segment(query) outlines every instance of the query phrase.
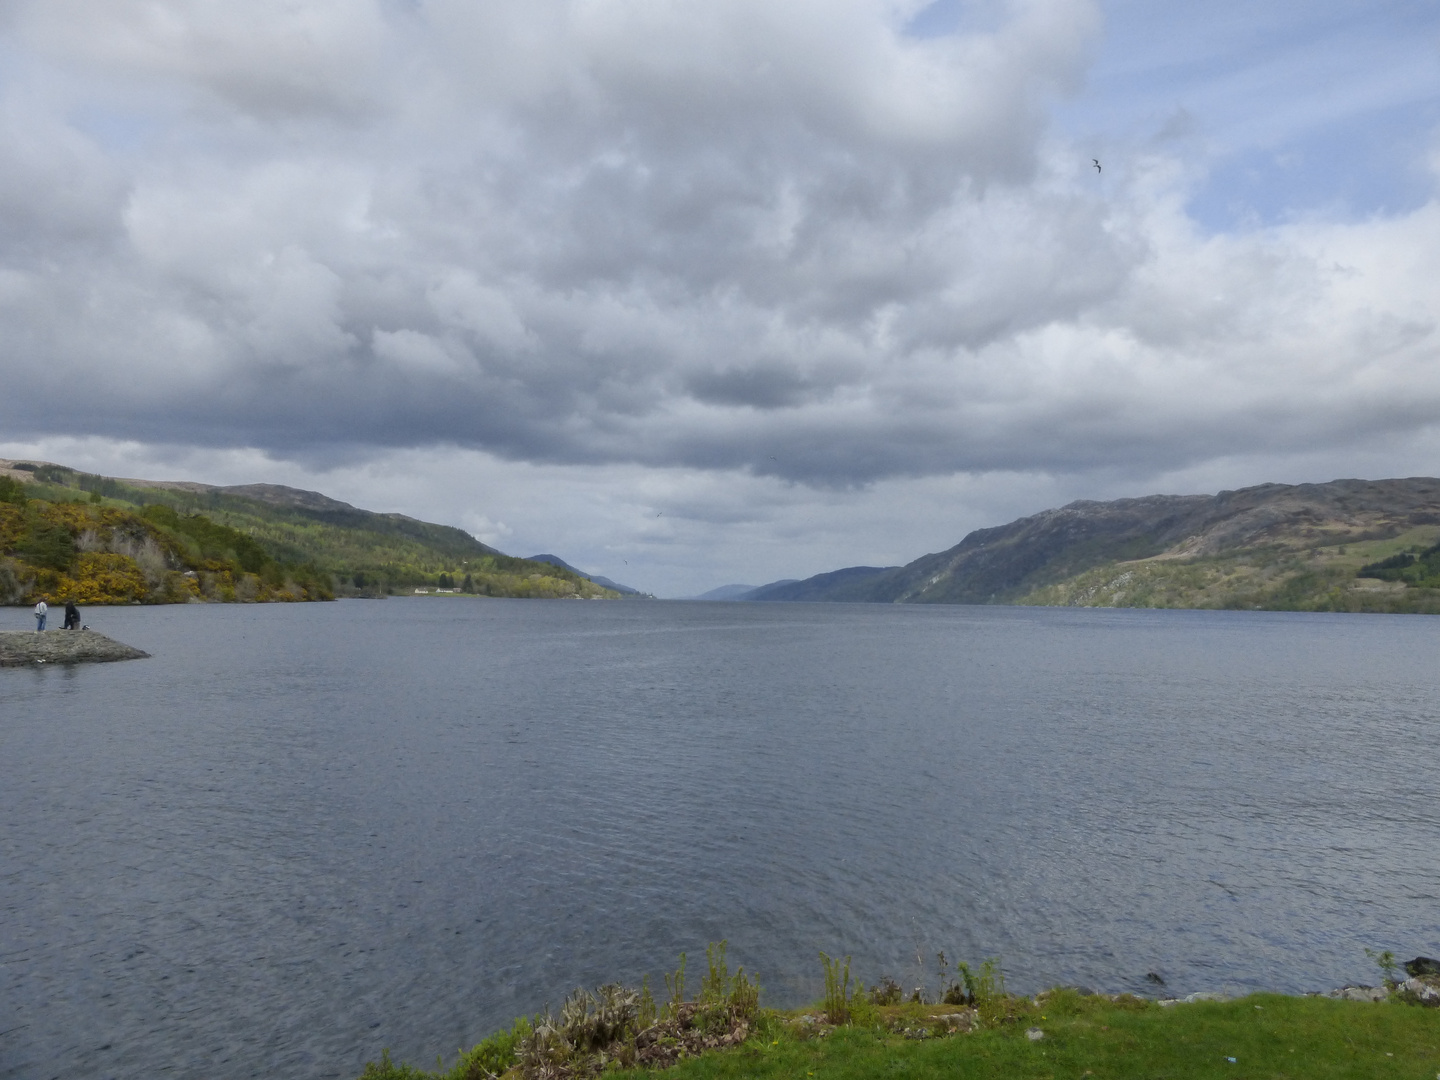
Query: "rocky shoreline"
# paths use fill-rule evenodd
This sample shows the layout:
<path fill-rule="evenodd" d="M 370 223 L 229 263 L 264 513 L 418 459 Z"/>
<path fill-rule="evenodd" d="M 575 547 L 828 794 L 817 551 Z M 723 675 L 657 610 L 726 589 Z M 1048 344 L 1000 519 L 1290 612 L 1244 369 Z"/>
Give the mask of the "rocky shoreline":
<path fill-rule="evenodd" d="M 1300 996 L 1319 997 L 1356 1002 L 1383 1002 L 1393 996 L 1408 1003 L 1440 1008 L 1440 978 L 1433 976 L 1420 976 L 1406 979 L 1391 986 L 1349 985 L 1322 993 L 1313 992 Z M 1220 992 L 1202 991 L 1178 998 L 1168 997 L 1154 999 L 1160 1007 L 1206 1002 L 1224 1002 L 1235 1000 L 1235 995 Z"/>
<path fill-rule="evenodd" d="M 0 667 L 107 662 L 147 658 L 150 654 L 117 641 L 95 631 L 86 629 L 77 631 L 0 631 Z"/>
<path fill-rule="evenodd" d="M 1382 1002 L 1393 996 L 1402 1002 L 1431 1007 L 1440 1007 L 1440 960 L 1423 956 L 1418 956 L 1401 964 L 1395 961 L 1392 952 L 1378 955 L 1377 960 L 1386 976 L 1384 986 L 1348 985 L 1323 994 L 1316 993 L 1305 995 L 1357 1002 Z M 1201 1002 L 1224 1002 L 1232 999 L 1230 995 L 1216 992 L 1197 992 L 1183 998 L 1165 997 L 1156 1002 L 1163 1007 Z M 1402 980 L 1397 977 L 1402 969 L 1407 977 Z"/>

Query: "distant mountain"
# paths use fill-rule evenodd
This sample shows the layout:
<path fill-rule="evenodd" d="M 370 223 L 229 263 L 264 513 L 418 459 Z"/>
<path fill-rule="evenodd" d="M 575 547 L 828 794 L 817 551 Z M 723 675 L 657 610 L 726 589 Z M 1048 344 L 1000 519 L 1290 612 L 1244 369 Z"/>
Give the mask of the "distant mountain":
<path fill-rule="evenodd" d="M 967 535 L 957 546 L 894 569 L 854 568 L 817 576 L 781 589 L 759 589 L 746 598 L 793 599 L 903 603 L 951 603 L 1365 611 L 1440 611 L 1440 590 L 1403 557 L 1417 555 L 1427 566 L 1440 539 L 1440 479 L 1412 478 L 1380 481 L 1347 480 L 1301 485 L 1268 484 L 1214 495 L 1154 496 L 1105 502 L 1082 501 Z"/>
<path fill-rule="evenodd" d="M 876 578 L 900 568 L 881 568 L 865 566 L 856 566 L 818 575 L 804 580 L 786 580 L 759 587 L 742 598 L 747 601 L 866 601 L 870 599 L 869 590 Z"/>
<path fill-rule="evenodd" d="M 741 584 L 731 584 L 718 587 L 700 595 L 686 598 L 684 599 L 703 601 L 739 601 L 747 598 L 747 594 L 756 590 L 757 586 Z"/>
<path fill-rule="evenodd" d="M 529 557 L 529 561 L 542 562 L 568 570 L 603 587 L 626 595 L 639 596 L 645 595 L 639 590 L 614 582 L 609 579 L 599 575 L 592 575 L 571 566 L 559 557 L 552 554 L 542 554 Z"/>

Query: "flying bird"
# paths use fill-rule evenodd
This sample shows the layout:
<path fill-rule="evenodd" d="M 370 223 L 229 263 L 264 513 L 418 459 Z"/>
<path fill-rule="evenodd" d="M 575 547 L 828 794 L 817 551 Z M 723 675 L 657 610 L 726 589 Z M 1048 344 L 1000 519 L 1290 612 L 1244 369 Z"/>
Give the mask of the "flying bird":
<path fill-rule="evenodd" d="M 1097 159 L 1091 159 L 1098 173 L 1103 171 L 1101 165 Z"/>

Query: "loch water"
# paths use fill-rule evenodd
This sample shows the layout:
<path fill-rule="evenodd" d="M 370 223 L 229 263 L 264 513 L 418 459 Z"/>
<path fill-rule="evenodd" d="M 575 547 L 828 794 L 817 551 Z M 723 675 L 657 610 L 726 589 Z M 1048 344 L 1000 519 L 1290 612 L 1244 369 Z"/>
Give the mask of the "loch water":
<path fill-rule="evenodd" d="M 693 981 L 707 941 L 728 939 L 731 960 L 758 972 L 770 1004 L 796 1004 L 819 995 L 819 952 L 850 956 L 860 977 L 936 985 L 935 957 L 1000 959 L 1012 990 L 1064 983 L 1153 994 L 1216 990 L 1314 991 L 1377 978 L 1364 948 L 1440 955 L 1440 618 L 1390 616 L 840 605 L 500 601 L 452 597 L 298 605 L 88 609 L 89 624 L 153 654 L 152 660 L 69 668 L 0 670 L 0 1077 L 353 1077 L 382 1051 L 427 1066 L 583 984 L 660 978 L 687 951 Z M 0 623 L 25 629 L 27 612 L 5 608 Z"/>

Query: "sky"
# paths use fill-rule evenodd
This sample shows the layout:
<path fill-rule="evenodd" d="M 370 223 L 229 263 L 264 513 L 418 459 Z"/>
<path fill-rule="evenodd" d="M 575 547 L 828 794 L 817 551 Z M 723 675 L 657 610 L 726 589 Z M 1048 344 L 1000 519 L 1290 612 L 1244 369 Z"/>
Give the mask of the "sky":
<path fill-rule="evenodd" d="M 1089 0 L 297 0 L 0 0 L 0 456 L 39 458 L 109 475 L 302 486 L 364 507 L 457 525 L 512 555 L 549 554 L 665 598 L 866 564 L 895 565 L 955 544 L 968 532 L 1077 499 L 1209 491 L 1258 483 L 1440 474 L 1440 6 L 1427 2 Z"/>

